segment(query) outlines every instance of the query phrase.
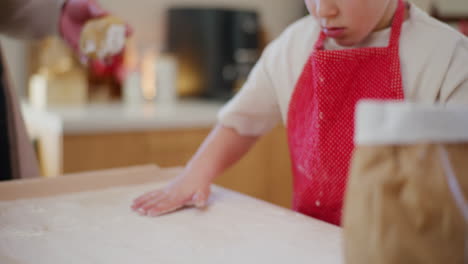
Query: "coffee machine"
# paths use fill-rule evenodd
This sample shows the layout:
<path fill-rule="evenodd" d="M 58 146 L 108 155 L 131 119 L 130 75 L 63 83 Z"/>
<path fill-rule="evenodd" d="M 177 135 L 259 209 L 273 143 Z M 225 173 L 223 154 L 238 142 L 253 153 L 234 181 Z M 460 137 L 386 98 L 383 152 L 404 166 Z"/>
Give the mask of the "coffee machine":
<path fill-rule="evenodd" d="M 259 57 L 259 22 L 256 11 L 212 8 L 173 7 L 168 10 L 168 25 L 166 51 L 176 57 L 178 65 L 178 71 L 177 90 L 180 97 L 200 97 L 218 100 L 226 100 L 232 97 L 242 85 Z"/>

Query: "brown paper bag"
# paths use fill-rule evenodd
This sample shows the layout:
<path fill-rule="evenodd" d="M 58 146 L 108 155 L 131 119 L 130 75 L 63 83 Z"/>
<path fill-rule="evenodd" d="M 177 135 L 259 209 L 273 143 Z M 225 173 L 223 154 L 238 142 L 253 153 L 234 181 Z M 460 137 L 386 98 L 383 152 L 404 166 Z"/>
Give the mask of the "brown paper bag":
<path fill-rule="evenodd" d="M 468 263 L 467 252 L 467 205 L 464 197 L 468 197 L 468 108 L 459 107 L 421 106 L 404 103 L 388 103 L 366 102 L 359 105 L 357 112 L 356 135 L 356 146 L 346 195 L 343 221 L 346 264 L 397 264 Z"/>

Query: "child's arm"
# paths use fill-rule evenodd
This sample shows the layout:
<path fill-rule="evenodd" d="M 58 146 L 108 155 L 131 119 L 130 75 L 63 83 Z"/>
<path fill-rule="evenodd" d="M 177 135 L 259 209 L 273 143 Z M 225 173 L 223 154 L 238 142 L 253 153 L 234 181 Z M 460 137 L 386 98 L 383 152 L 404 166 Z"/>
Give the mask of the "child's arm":
<path fill-rule="evenodd" d="M 184 206 L 194 205 L 198 207 L 203 207 L 210 193 L 210 185 L 213 180 L 241 158 L 254 144 L 259 136 L 244 136 L 239 134 L 233 129 L 218 124 L 212 131 L 186 166 L 183 172 L 178 176 L 165 188 L 161 190 L 155 190 L 141 196 L 134 201 L 132 208 L 143 215 L 156 216 L 176 210 Z"/>

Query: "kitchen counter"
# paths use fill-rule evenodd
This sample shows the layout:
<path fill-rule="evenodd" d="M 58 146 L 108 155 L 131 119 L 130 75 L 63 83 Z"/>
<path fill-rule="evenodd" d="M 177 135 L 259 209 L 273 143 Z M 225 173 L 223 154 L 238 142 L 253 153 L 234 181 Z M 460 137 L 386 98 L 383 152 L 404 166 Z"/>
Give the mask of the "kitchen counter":
<path fill-rule="evenodd" d="M 121 133 L 143 133 L 147 131 L 171 131 L 187 129 L 209 129 L 217 123 L 217 114 L 223 104 L 218 102 L 195 100 L 183 100 L 171 104 L 157 103 L 129 104 L 92 104 L 80 106 L 56 107 L 41 109 L 34 108 L 23 102 L 22 110 L 28 132 L 33 139 L 37 140 L 42 173 L 45 176 L 55 176 L 63 174 L 64 150 L 64 141 L 67 136 L 94 135 L 101 135 L 105 137 L 110 134 Z"/>
<path fill-rule="evenodd" d="M 50 127 L 54 129 L 60 129 L 65 134 L 71 134 L 109 132 L 114 132 L 118 131 L 123 132 L 149 130 L 183 128 L 203 128 L 213 126 L 217 120 L 217 114 L 223 104 L 216 102 L 191 100 L 187 101 L 180 101 L 173 104 L 147 103 L 135 105 L 115 104 L 93 104 L 75 107 L 53 107 L 42 110 L 33 108 L 23 103 L 23 109 L 27 122 L 33 131 L 38 126 L 46 120 L 53 120 Z"/>

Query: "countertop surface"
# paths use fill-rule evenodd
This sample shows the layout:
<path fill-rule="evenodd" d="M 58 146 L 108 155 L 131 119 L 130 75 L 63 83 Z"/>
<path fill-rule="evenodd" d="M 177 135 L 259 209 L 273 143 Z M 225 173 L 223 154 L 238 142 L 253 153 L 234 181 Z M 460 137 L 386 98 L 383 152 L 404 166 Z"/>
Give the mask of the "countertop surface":
<path fill-rule="evenodd" d="M 64 134 L 71 134 L 109 132 L 120 132 L 165 129 L 190 128 L 203 128 L 212 127 L 217 122 L 217 114 L 224 103 L 197 100 L 199 101 L 180 101 L 170 104 L 153 103 L 131 104 L 91 104 L 82 106 L 68 107 L 52 107 L 45 109 L 36 109 L 26 104 L 23 104 L 23 111 L 28 127 L 44 126 L 44 122 L 50 122 L 47 126 L 61 129 Z"/>

